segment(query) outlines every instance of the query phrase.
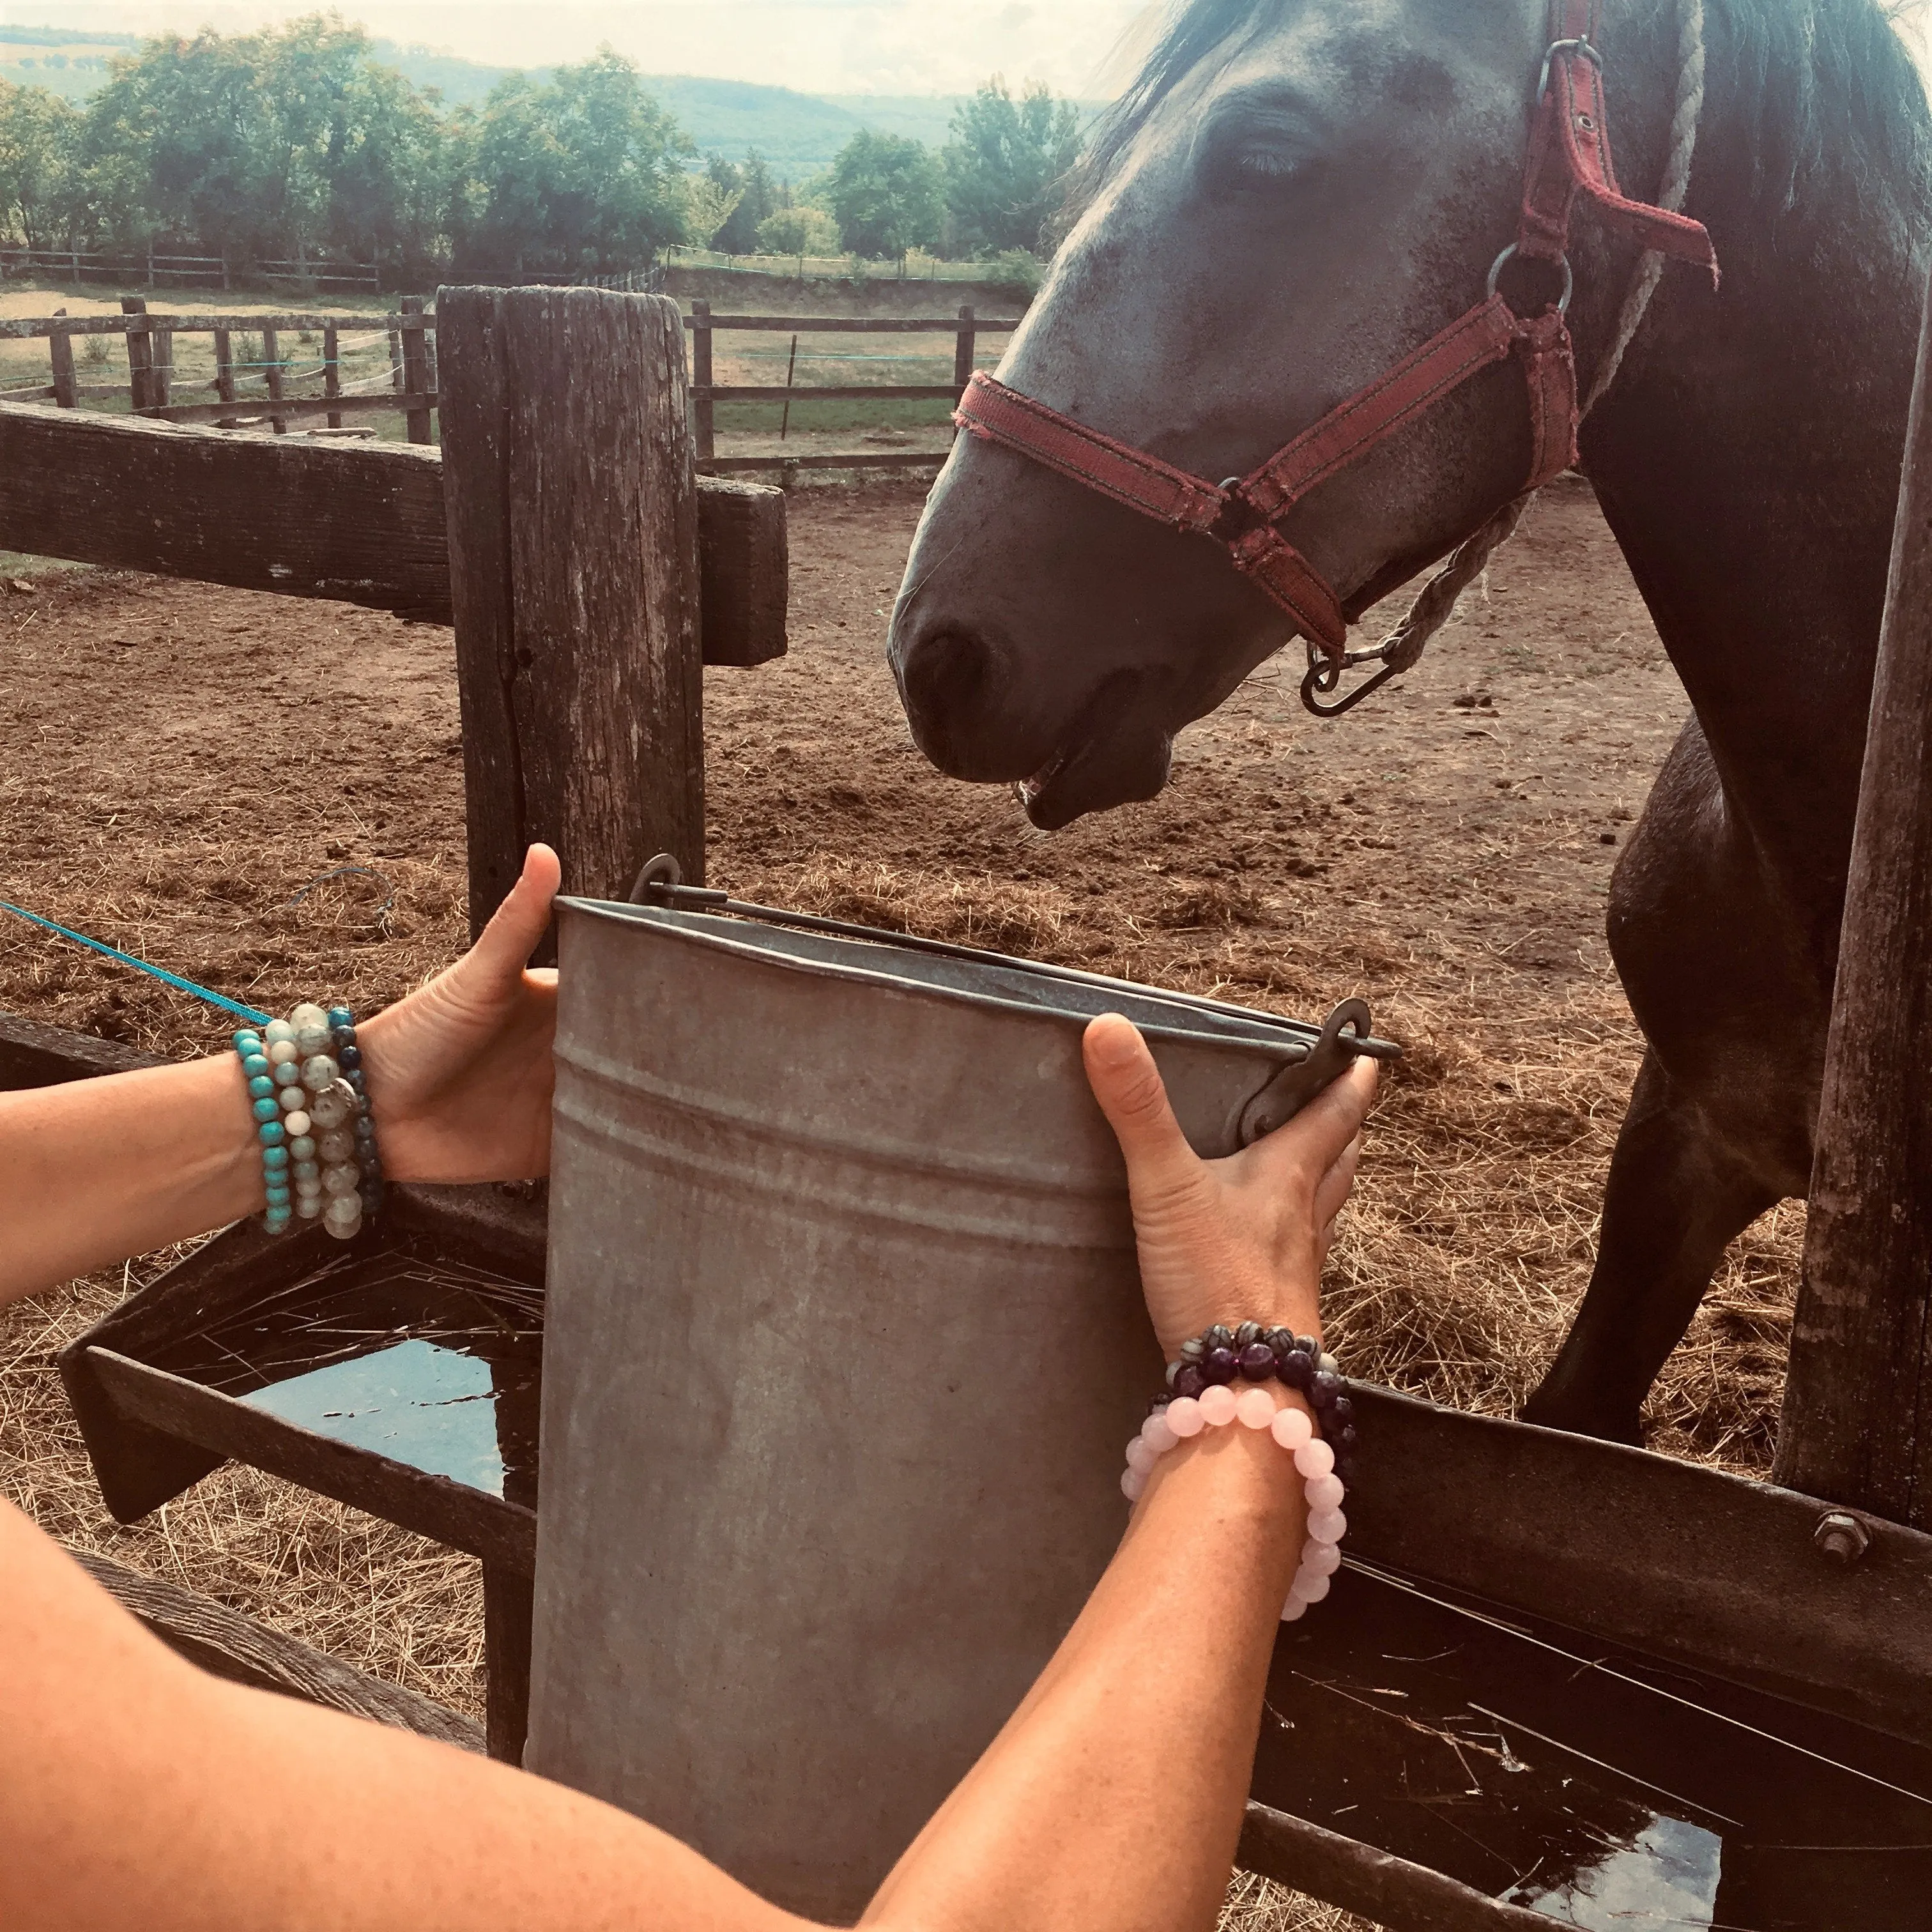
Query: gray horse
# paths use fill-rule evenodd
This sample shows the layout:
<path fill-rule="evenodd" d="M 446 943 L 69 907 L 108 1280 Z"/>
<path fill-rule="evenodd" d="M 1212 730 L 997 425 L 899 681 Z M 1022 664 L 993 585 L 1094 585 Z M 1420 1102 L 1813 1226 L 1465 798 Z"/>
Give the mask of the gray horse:
<path fill-rule="evenodd" d="M 1932 214 L 1932 134 L 1919 78 L 1876 0 L 1703 0 L 1707 84 L 1687 212 L 1708 226 L 1724 271 L 1720 291 L 1694 270 L 1670 269 L 1613 388 L 1585 424 L 1582 460 L 1694 710 L 1616 870 L 1608 914 L 1612 950 L 1648 1046 L 1612 1164 L 1596 1270 L 1580 1314 L 1527 1418 L 1636 1441 L 1643 1398 L 1733 1237 L 1777 1200 L 1805 1192 Z M 1514 233 L 1526 131 L 1547 32 L 1545 0 L 1197 0 L 1184 8 L 1096 142 L 1084 207 L 998 374 L 1013 388 L 1206 478 L 1242 473 L 1480 298 L 1485 270 Z M 891 657 L 916 742 L 950 775 L 1017 784 L 1034 822 L 1049 827 L 1161 790 L 1176 732 L 1212 710 L 1284 641 L 1285 620 L 1214 544 L 1155 524 L 1009 450 L 962 438 L 927 506 L 894 618 Z M 1467 536 L 1521 485 L 1530 446 L 1521 378 L 1499 365 L 1294 508 L 1284 531 L 1357 614 Z M 1678 0 L 1608 0 L 1600 36 L 1622 178 L 1640 196 L 1659 180 L 1680 76 Z M 1573 329 L 1586 391 L 1636 263 L 1586 209 L 1576 224 Z"/>

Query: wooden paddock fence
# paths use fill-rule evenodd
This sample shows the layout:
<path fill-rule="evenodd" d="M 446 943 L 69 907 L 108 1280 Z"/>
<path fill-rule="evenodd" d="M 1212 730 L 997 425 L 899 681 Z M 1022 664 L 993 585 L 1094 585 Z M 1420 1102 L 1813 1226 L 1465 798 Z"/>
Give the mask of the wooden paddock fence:
<path fill-rule="evenodd" d="M 120 283 L 141 280 L 150 288 L 164 284 L 232 288 L 236 274 L 226 255 L 201 256 L 159 252 L 151 244 L 140 252 L 0 247 L 0 279 L 8 274 L 68 277 L 77 286 L 89 278 Z M 381 291 L 381 265 L 308 256 L 299 252 L 295 259 L 250 261 L 240 272 L 247 279 L 292 282 L 315 287 L 364 288 Z"/>
<path fill-rule="evenodd" d="M 929 467 L 944 460 L 939 452 L 835 453 L 801 456 L 778 454 L 719 458 L 716 453 L 715 406 L 720 401 L 868 400 L 946 400 L 956 406 L 974 371 L 979 337 L 1010 333 L 1018 326 L 1018 319 L 978 317 L 971 305 L 964 305 L 950 318 L 844 317 L 714 314 L 707 300 L 694 300 L 686 325 L 692 340 L 691 377 L 698 460 L 701 470 L 716 474 L 770 470 Z M 789 378 L 784 385 L 722 385 L 714 382 L 714 334 L 722 331 L 780 333 L 796 337 L 814 333 L 860 334 L 946 333 L 954 337 L 954 369 L 950 383 L 917 385 L 796 386 Z"/>
<path fill-rule="evenodd" d="M 52 381 L 0 388 L 0 403 L 52 403 L 64 410 L 125 396 L 134 415 L 154 422 L 290 432 L 291 425 L 319 421 L 326 430 L 356 434 L 345 416 L 401 411 L 410 442 L 432 444 L 438 407 L 435 313 L 411 296 L 392 314 L 280 313 L 253 316 L 150 314 L 144 298 L 122 298 L 121 315 L 0 319 L 0 340 L 46 339 Z M 950 317 L 840 317 L 713 314 L 708 302 L 694 301 L 684 324 L 691 340 L 691 396 L 698 471 L 713 476 L 790 470 L 932 468 L 944 460 L 942 451 L 717 455 L 715 413 L 719 401 L 957 401 L 972 375 L 980 338 L 1013 331 L 1017 319 L 977 317 L 970 305 Z M 954 339 L 952 379 L 940 384 L 797 385 L 794 380 L 797 338 L 812 334 L 949 334 Z M 714 337 L 722 331 L 789 334 L 794 349 L 784 385 L 721 384 L 714 381 Z M 215 400 L 183 400 L 175 361 L 175 338 L 192 334 L 214 337 Z M 386 334 L 389 368 L 360 392 L 344 388 L 341 340 L 357 334 Z M 113 382 L 81 382 L 73 346 L 75 337 L 123 337 L 128 374 Z M 321 335 L 320 364 L 308 370 L 283 353 L 281 338 L 290 332 Z M 236 336 L 260 337 L 260 362 L 235 360 Z M 599 278 L 599 284 L 638 292 L 648 276 Z M 320 393 L 297 393 L 296 385 L 320 377 Z M 243 394 L 241 382 L 261 380 L 263 393 Z"/>
<path fill-rule="evenodd" d="M 88 400 L 127 395 L 134 414 L 158 422 L 245 428 L 268 422 L 277 434 L 286 434 L 291 422 L 320 416 L 330 430 L 342 430 L 345 413 L 400 410 L 406 416 L 409 440 L 424 445 L 433 441 L 432 415 L 437 405 L 433 335 L 436 321 L 419 296 L 406 296 L 392 314 L 278 314 L 246 315 L 149 314 L 144 298 L 122 298 L 120 315 L 0 319 L 0 339 L 47 339 L 52 382 L 0 390 L 0 402 L 52 402 L 62 409 L 79 408 Z M 176 398 L 174 339 L 182 334 L 213 336 L 215 402 L 178 402 Z M 361 394 L 346 392 L 342 377 L 341 337 L 356 334 L 386 334 L 390 359 L 379 388 Z M 123 335 L 128 371 L 124 380 L 94 384 L 80 382 L 73 348 L 75 337 Z M 298 365 L 282 354 L 280 336 L 292 330 L 321 335 L 320 395 L 291 394 L 289 385 Z M 236 334 L 260 336 L 260 363 L 237 364 L 233 352 Z M 238 383 L 259 371 L 265 394 L 242 397 Z"/>

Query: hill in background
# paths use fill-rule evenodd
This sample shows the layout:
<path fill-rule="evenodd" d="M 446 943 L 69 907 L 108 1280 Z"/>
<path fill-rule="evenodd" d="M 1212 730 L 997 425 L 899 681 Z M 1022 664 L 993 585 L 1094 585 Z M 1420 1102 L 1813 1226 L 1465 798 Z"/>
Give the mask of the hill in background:
<path fill-rule="evenodd" d="M 737 160 L 754 146 L 772 162 L 778 174 L 796 181 L 829 166 L 841 147 L 861 129 L 910 136 L 935 148 L 944 145 L 960 96 L 818 96 L 774 86 L 699 76 L 650 76 L 645 83 L 691 134 L 701 152 Z M 134 36 L 82 33 L 57 27 L 26 28 L 0 24 L 0 79 L 44 87 L 71 100 L 82 100 L 104 83 L 109 58 L 116 52 L 140 44 Z M 375 58 L 401 70 L 418 88 L 435 88 L 448 105 L 480 105 L 495 85 L 514 70 L 473 62 L 447 52 L 376 40 L 371 45 Z"/>

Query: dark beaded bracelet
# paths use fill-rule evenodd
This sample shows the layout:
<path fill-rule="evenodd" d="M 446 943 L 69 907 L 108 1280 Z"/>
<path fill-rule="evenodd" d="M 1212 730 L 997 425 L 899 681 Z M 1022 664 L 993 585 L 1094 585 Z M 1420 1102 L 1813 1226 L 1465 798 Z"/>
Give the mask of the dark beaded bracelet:
<path fill-rule="evenodd" d="M 1184 1344 L 1166 1371 L 1166 1390 L 1150 1403 L 1150 1412 L 1157 1412 L 1176 1397 L 1198 1397 L 1206 1389 L 1240 1381 L 1257 1383 L 1274 1378 L 1305 1396 L 1315 1411 L 1322 1436 L 1334 1452 L 1337 1472 L 1346 1477 L 1358 1440 L 1354 1406 L 1334 1358 L 1324 1352 L 1316 1339 L 1248 1320 L 1233 1328 L 1217 1323 Z"/>
<path fill-rule="evenodd" d="M 329 1009 L 327 1014 L 334 1057 L 355 1097 L 355 1112 L 351 1124 L 355 1142 L 354 1160 L 358 1175 L 358 1191 L 365 1216 L 373 1218 L 383 1206 L 385 1189 L 370 1103 L 367 1092 L 361 1052 L 352 1009 L 339 1004 Z"/>

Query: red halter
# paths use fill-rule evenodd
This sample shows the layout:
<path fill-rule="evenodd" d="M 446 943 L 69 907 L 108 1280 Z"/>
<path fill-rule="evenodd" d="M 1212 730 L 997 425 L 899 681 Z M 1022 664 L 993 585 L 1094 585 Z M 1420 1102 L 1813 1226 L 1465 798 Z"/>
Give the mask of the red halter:
<path fill-rule="evenodd" d="M 1527 490 L 1538 488 L 1576 461 L 1576 383 L 1572 345 L 1564 320 L 1572 288 L 1567 248 L 1571 214 L 1580 194 L 1643 247 L 1718 271 L 1714 251 L 1705 226 L 1687 217 L 1627 199 L 1616 183 L 1607 132 L 1601 57 L 1593 40 L 1599 0 L 1551 0 L 1552 44 L 1544 58 L 1528 148 L 1518 236 L 1490 268 L 1484 300 L 1288 442 L 1246 478 L 1218 486 L 1105 435 L 980 372 L 972 376 L 953 420 L 976 437 L 1010 448 L 1148 516 L 1225 544 L 1234 564 L 1292 619 L 1298 629 L 1339 665 L 1346 655 L 1346 622 L 1335 591 L 1282 534 L 1276 524 L 1304 495 L 1428 410 L 1480 370 L 1514 356 L 1521 364 L 1527 388 L 1533 452 Z M 1519 317 L 1497 289 L 1504 268 L 1517 256 L 1551 262 L 1563 270 L 1562 295 L 1540 314 Z"/>

